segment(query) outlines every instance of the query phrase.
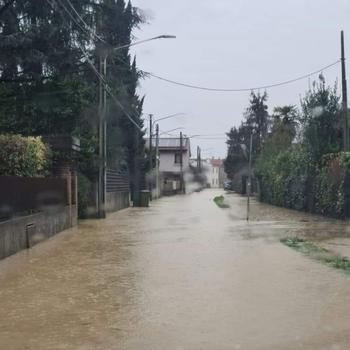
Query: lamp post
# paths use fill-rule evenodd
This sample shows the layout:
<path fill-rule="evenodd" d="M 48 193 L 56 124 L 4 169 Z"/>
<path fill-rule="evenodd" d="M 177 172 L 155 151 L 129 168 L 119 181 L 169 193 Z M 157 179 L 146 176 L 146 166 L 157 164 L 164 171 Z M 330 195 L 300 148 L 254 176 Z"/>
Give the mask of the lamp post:
<path fill-rule="evenodd" d="M 247 199 L 247 221 L 249 221 L 250 211 L 250 204 L 251 188 L 251 184 L 252 176 L 251 178 L 252 162 L 252 157 L 253 139 L 253 132 L 251 132 L 250 137 L 249 157 L 249 171 L 248 176 Z"/>
<path fill-rule="evenodd" d="M 184 184 L 183 167 L 183 135 L 181 131 L 180 134 L 180 188 L 181 194 L 184 194 L 185 192 Z"/>
<path fill-rule="evenodd" d="M 345 52 L 344 37 L 344 33 L 345 32 L 341 31 L 341 59 L 342 81 L 342 100 L 343 126 L 343 137 L 344 151 L 348 153 L 350 145 L 349 142 L 349 129 L 348 110 L 347 87 L 346 73 Z"/>
<path fill-rule="evenodd" d="M 160 194 L 159 187 L 159 124 L 156 124 L 156 198 L 159 198 Z"/>
<path fill-rule="evenodd" d="M 149 115 L 150 119 L 149 121 L 150 125 L 149 146 L 149 178 L 148 183 L 149 181 L 150 200 L 152 200 L 152 179 L 153 166 L 152 151 L 153 145 L 152 141 L 153 135 L 153 120 L 152 122 L 153 115 L 151 114 Z"/>
<path fill-rule="evenodd" d="M 163 131 L 158 135 L 160 136 L 165 134 L 170 136 L 174 136 L 174 135 L 169 133 L 179 130 L 183 130 L 185 128 L 183 127 L 177 127 L 179 128 L 175 128 L 167 131 Z"/>
<path fill-rule="evenodd" d="M 177 113 L 169 115 L 153 120 L 153 114 L 149 114 L 150 120 L 150 129 L 149 134 L 152 135 L 153 133 L 153 127 L 155 123 L 168 119 L 183 115 L 187 115 L 186 114 L 181 112 L 182 113 Z"/>
<path fill-rule="evenodd" d="M 147 39 L 138 41 L 117 47 L 103 48 L 99 47 L 99 73 L 101 77 L 99 80 L 99 148 L 99 164 L 98 187 L 98 218 L 106 218 L 106 212 L 105 208 L 106 200 L 106 177 L 107 159 L 106 155 L 107 151 L 106 134 L 107 129 L 106 120 L 107 93 L 105 85 L 107 73 L 107 61 L 108 55 L 112 52 L 147 42 L 160 39 L 174 39 L 177 37 L 173 35 L 161 35 Z"/>

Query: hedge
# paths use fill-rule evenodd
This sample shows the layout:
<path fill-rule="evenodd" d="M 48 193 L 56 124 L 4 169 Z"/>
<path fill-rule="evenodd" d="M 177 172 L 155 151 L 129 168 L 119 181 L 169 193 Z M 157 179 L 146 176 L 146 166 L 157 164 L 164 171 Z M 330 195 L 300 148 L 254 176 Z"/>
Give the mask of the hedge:
<path fill-rule="evenodd" d="M 301 147 L 297 147 L 281 152 L 278 156 L 272 159 L 260 166 L 258 172 L 260 184 L 260 190 L 259 197 L 261 201 L 276 205 L 298 210 L 303 210 L 328 216 L 338 218 L 350 217 L 350 152 L 344 152 L 325 155 L 319 165 L 313 165 L 306 153 Z"/>
<path fill-rule="evenodd" d="M 0 176 L 23 176 L 32 177 L 44 174 L 49 162 L 50 152 L 49 148 L 43 143 L 40 137 L 25 137 L 18 135 L 0 135 Z"/>

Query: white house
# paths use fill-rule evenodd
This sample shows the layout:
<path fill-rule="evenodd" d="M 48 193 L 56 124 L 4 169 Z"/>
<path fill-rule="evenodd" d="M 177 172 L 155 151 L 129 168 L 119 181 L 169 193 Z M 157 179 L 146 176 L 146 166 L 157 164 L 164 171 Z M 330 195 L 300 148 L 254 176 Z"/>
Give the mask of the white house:
<path fill-rule="evenodd" d="M 215 159 L 214 157 L 206 160 L 205 167 L 206 167 L 207 183 L 208 187 L 215 188 L 219 188 L 223 187 L 223 183 L 225 177 L 223 169 L 223 160 L 219 158 L 220 159 Z"/>
<path fill-rule="evenodd" d="M 161 193 L 166 195 L 179 193 L 181 190 L 181 179 L 184 183 L 182 176 L 184 177 L 189 170 L 191 153 L 190 146 L 190 139 L 183 136 L 182 145 L 182 153 L 181 150 L 180 138 L 159 138 L 158 148 L 159 156 L 159 181 Z M 153 150 L 155 150 L 156 144 L 156 140 L 152 138 L 152 144 Z M 146 141 L 146 147 L 149 147 L 149 138 Z M 182 173 L 181 170 L 181 156 L 182 158 Z"/>

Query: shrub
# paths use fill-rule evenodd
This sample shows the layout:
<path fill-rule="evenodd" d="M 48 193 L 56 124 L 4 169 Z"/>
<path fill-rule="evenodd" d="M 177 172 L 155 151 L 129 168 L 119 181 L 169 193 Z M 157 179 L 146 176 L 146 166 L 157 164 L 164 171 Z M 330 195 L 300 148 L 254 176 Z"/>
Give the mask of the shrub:
<path fill-rule="evenodd" d="M 5 176 L 25 176 L 32 177 L 44 174 L 49 163 L 50 155 L 50 150 L 42 141 L 40 137 L 25 137 L 18 135 L 0 135 L 0 175 Z"/>
<path fill-rule="evenodd" d="M 275 205 L 300 210 L 308 210 L 320 214 L 337 218 L 343 218 L 349 216 L 350 212 L 350 152 L 344 152 L 333 154 L 329 154 L 324 156 L 321 163 L 316 167 L 312 167 L 308 156 L 304 149 L 300 147 L 294 148 L 280 153 L 274 160 L 259 166 L 260 191 L 260 200 Z"/>
<path fill-rule="evenodd" d="M 318 170 L 314 187 L 315 205 L 315 212 L 326 215 L 338 218 L 344 218 L 346 215 L 346 208 L 348 205 L 348 199 L 346 194 L 347 190 L 347 181 L 350 174 L 350 152 L 342 152 L 335 154 L 329 154 L 323 157 L 322 164 Z"/>
<path fill-rule="evenodd" d="M 225 204 L 225 200 L 224 196 L 218 196 L 213 199 L 213 200 L 216 204 L 218 207 L 223 208 L 228 208 L 230 207 L 226 202 Z"/>
<path fill-rule="evenodd" d="M 272 157 L 267 157 L 258 159 L 256 171 L 260 182 L 260 200 L 271 204 L 301 210 L 306 209 L 306 191 L 309 167 L 307 154 L 302 147 L 297 146 L 283 151 Z"/>

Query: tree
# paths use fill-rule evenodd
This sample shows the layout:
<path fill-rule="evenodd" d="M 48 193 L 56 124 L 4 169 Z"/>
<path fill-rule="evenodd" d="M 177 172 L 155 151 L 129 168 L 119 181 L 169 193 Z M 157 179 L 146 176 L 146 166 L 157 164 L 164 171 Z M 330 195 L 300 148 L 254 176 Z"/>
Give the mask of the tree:
<path fill-rule="evenodd" d="M 272 123 L 271 132 L 263 148 L 264 149 L 268 147 L 273 151 L 283 150 L 290 147 L 297 134 L 298 118 L 298 112 L 296 106 L 290 105 L 280 107 L 275 107 L 272 117 L 273 122 Z"/>
<path fill-rule="evenodd" d="M 226 142 L 228 146 L 228 151 L 226 159 L 224 161 L 224 168 L 226 173 L 231 180 L 233 179 L 235 175 L 239 170 L 244 162 L 246 162 L 246 158 L 244 152 L 246 143 L 243 132 L 243 128 L 242 126 L 238 129 L 235 127 L 231 128 L 230 132 L 227 135 L 228 139 Z"/>
<path fill-rule="evenodd" d="M 296 106 L 290 105 L 279 107 L 274 107 L 274 112 L 272 118 L 273 120 L 271 130 L 265 141 L 262 149 L 256 161 L 255 174 L 261 177 L 266 177 L 276 165 L 276 159 L 284 160 L 284 158 L 279 155 L 283 153 L 284 155 L 289 154 L 287 151 L 291 148 L 293 140 L 295 139 L 297 131 L 297 126 L 298 112 Z"/>
<path fill-rule="evenodd" d="M 117 50 L 113 50 L 101 47 L 109 52 L 107 62 L 107 72 L 108 84 L 115 95 L 123 106 L 123 108 L 115 104 L 112 99 L 108 99 L 107 128 L 107 163 L 109 167 L 125 171 L 129 171 L 131 180 L 131 187 L 135 188 L 135 182 L 144 182 L 143 176 L 145 172 L 145 154 L 143 137 L 144 133 L 138 129 L 143 129 L 142 110 L 144 98 L 137 95 L 137 89 L 139 80 L 142 76 L 137 68 L 136 57 L 132 60 L 128 48 Z M 132 40 L 132 31 L 142 23 L 142 20 L 138 13 L 138 10 L 132 6 L 131 1 L 126 5 L 124 0 L 104 0 L 100 7 L 101 15 L 101 26 L 97 28 L 99 36 L 113 47 L 117 47 L 130 44 Z M 129 118 L 133 118 L 134 124 Z M 136 123 L 140 128 L 135 127 Z"/>
<path fill-rule="evenodd" d="M 14 1 L 7 7 L 6 14 L 0 18 L 0 122 L 1 132 L 20 133 L 27 135 L 36 135 L 52 133 L 74 133 L 80 124 L 82 112 L 91 98 L 91 89 L 84 80 L 82 69 L 82 55 L 77 45 L 88 46 L 88 35 L 79 28 L 77 24 L 60 15 L 63 9 L 48 2 L 24 1 Z M 76 0 L 72 2 L 82 16 L 88 0 Z"/>
<path fill-rule="evenodd" d="M 251 91 L 250 100 L 250 105 L 246 110 L 244 114 L 245 121 L 241 123 L 240 127 L 237 130 L 234 126 L 227 135 L 228 137 L 228 151 L 227 156 L 224 162 L 225 171 L 228 175 L 228 177 L 232 179 L 237 172 L 244 166 L 246 165 L 249 155 L 250 143 L 250 137 L 253 133 L 253 145 L 252 156 L 254 161 L 260 153 L 265 140 L 267 137 L 271 119 L 268 113 L 268 107 L 266 103 L 268 97 L 266 91 L 262 96 L 260 93 L 256 94 Z"/>
<path fill-rule="evenodd" d="M 0 129 L 2 133 L 13 133 L 25 135 L 66 134 L 80 137 L 81 151 L 79 157 L 79 169 L 89 181 L 96 181 L 98 166 L 98 125 L 99 79 L 91 68 L 90 62 L 97 68 L 99 63 L 99 56 L 104 49 L 109 52 L 107 63 L 107 80 L 111 91 L 123 107 L 116 105 L 112 99 L 108 98 L 107 109 L 107 163 L 109 167 L 130 172 L 133 187 L 136 181 L 141 182 L 145 167 L 145 156 L 143 134 L 127 117 L 131 116 L 139 127 L 143 128 L 142 112 L 143 100 L 136 92 L 141 75 L 136 66 L 136 59 L 132 59 L 128 47 L 114 52 L 111 48 L 129 44 L 133 39 L 132 31 L 142 23 L 138 9 L 133 7 L 130 1 L 126 4 L 124 0 L 71 0 L 74 10 L 66 0 L 31 1 L 27 0 L 0 0 Z"/>
<path fill-rule="evenodd" d="M 268 107 L 266 103 L 268 98 L 266 91 L 261 96 L 260 92 L 256 93 L 252 90 L 250 97 L 250 105 L 247 109 L 245 113 L 245 118 L 247 126 L 253 134 L 253 146 L 254 154 L 259 154 L 262 148 L 263 144 L 268 132 L 270 124 L 270 117 L 268 113 Z"/>
<path fill-rule="evenodd" d="M 302 112 L 301 116 L 301 120 L 303 131 L 302 135 L 303 143 L 308 151 L 312 160 L 317 163 L 322 160 L 322 156 L 328 153 L 335 153 L 341 151 L 342 147 L 341 107 L 339 102 L 340 98 L 337 93 L 336 85 L 334 88 L 326 86 L 324 80 L 317 84 L 315 82 L 313 88 L 309 90 L 301 101 Z"/>

